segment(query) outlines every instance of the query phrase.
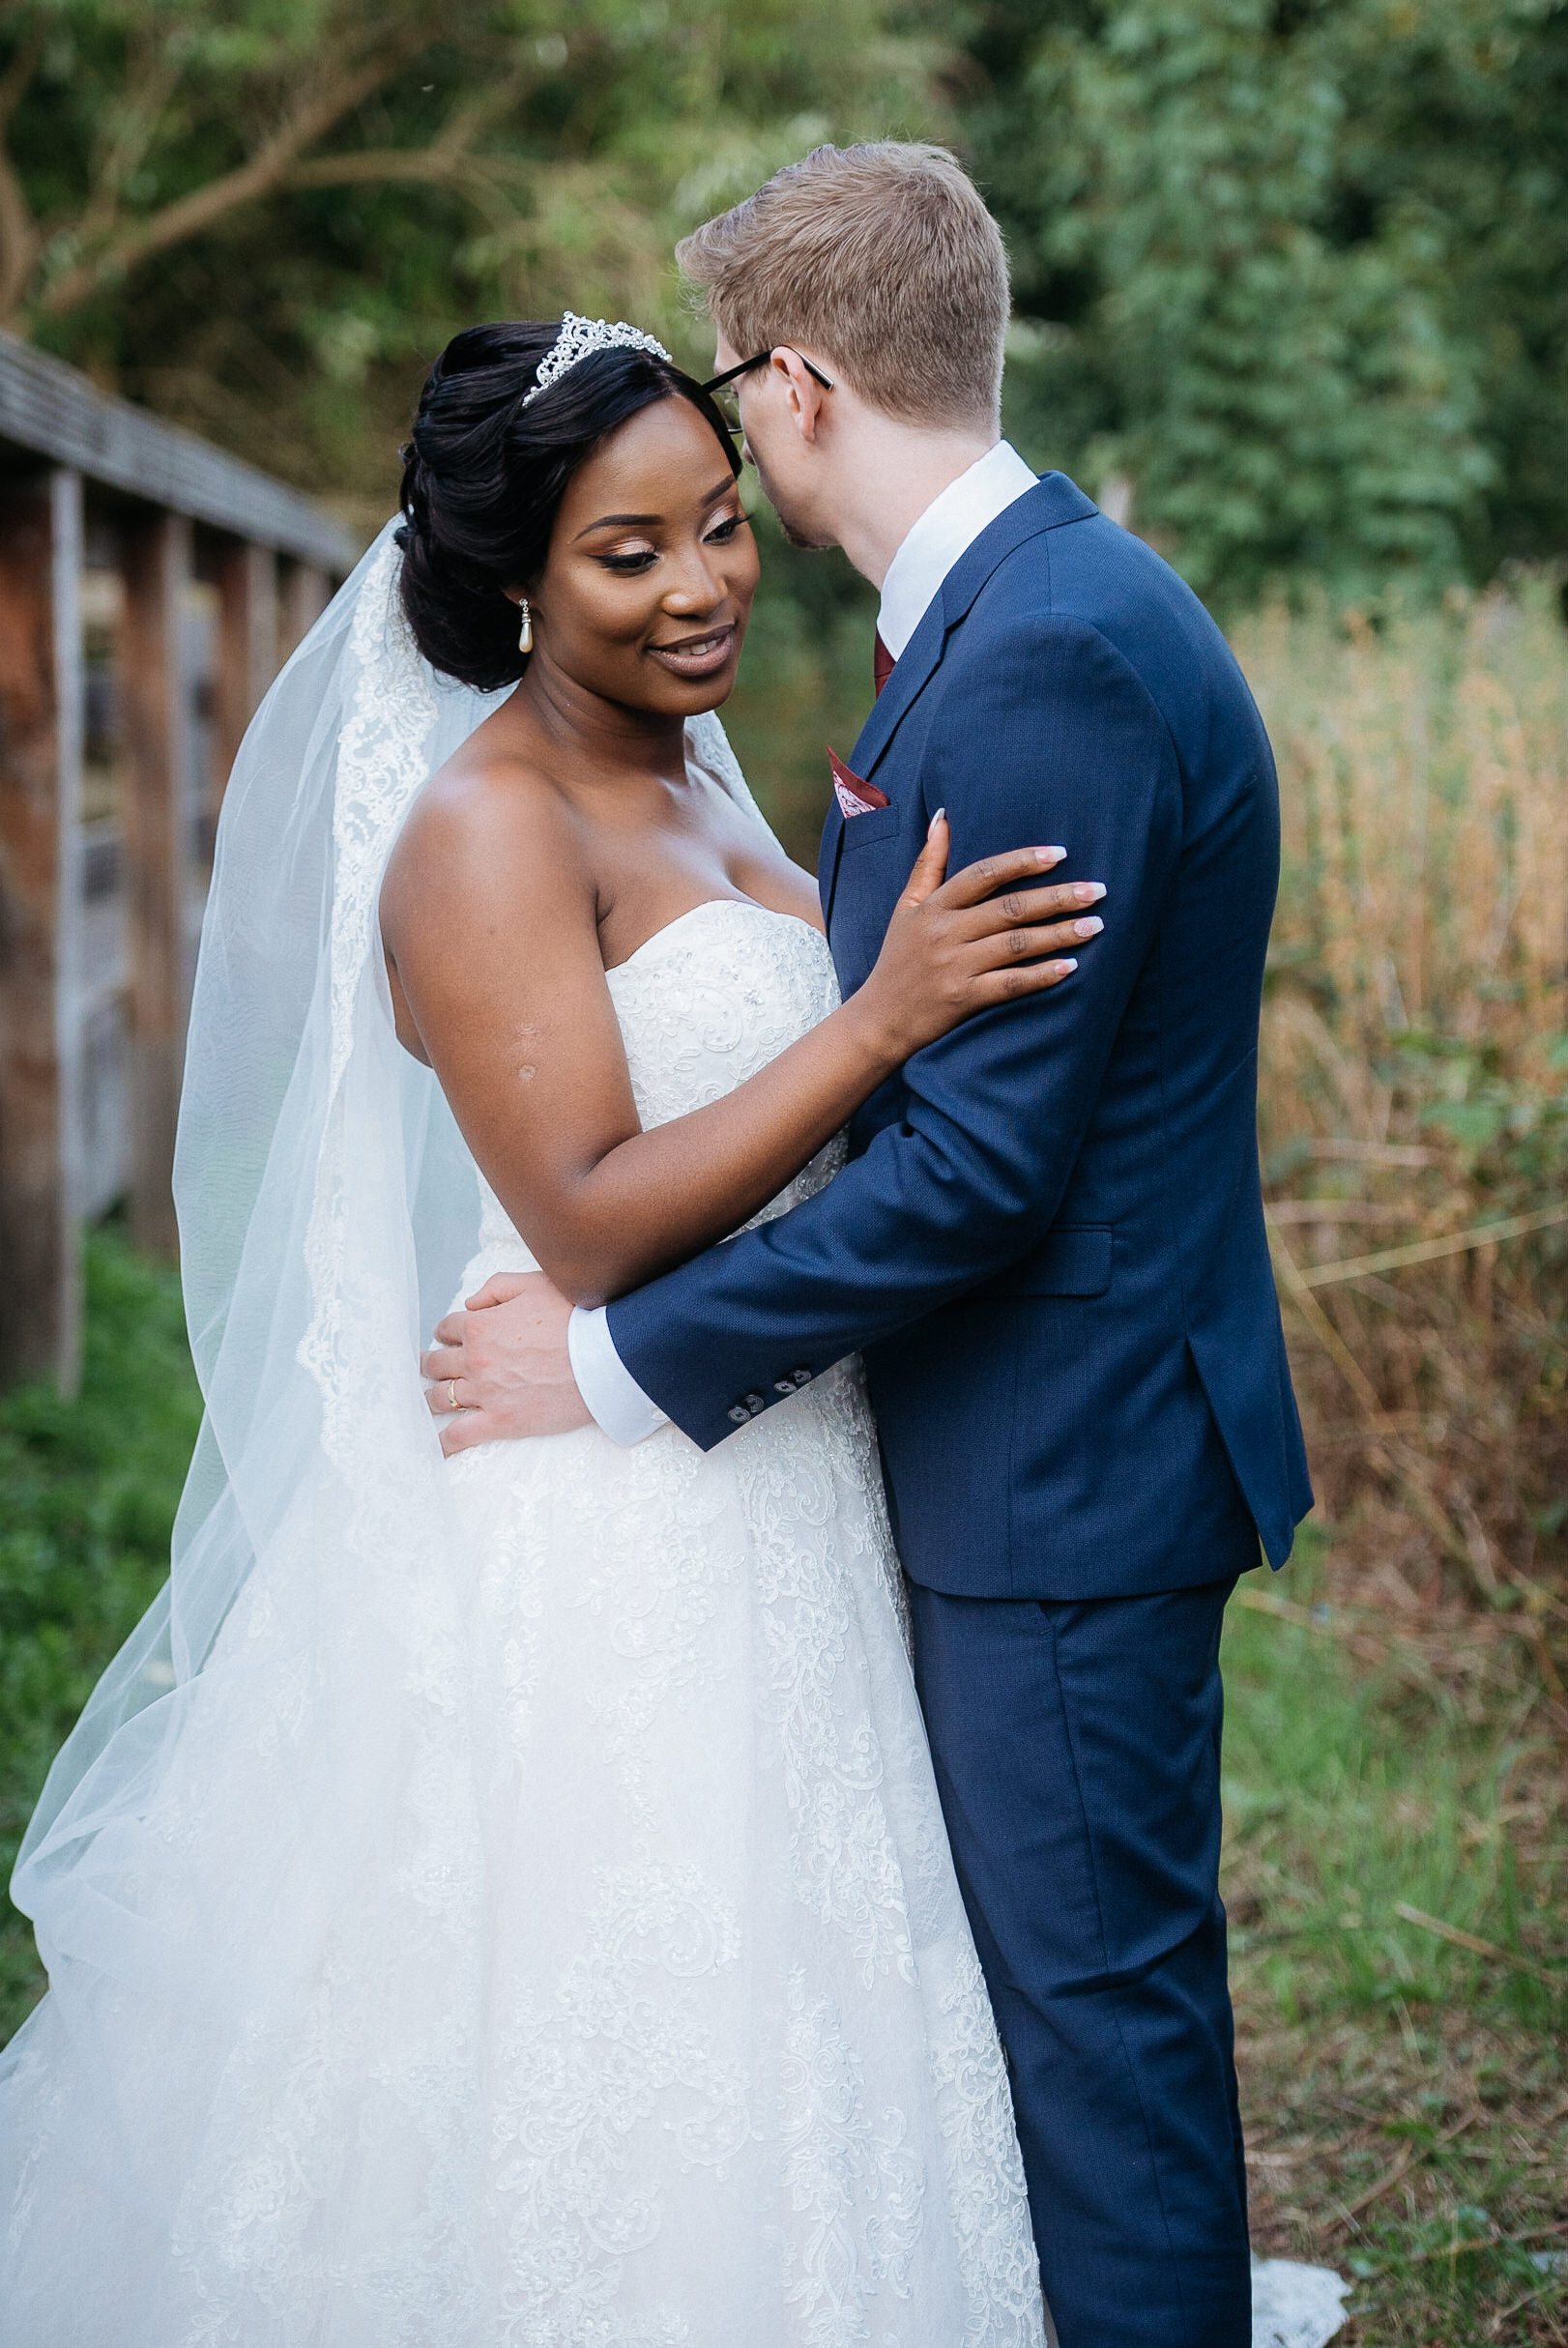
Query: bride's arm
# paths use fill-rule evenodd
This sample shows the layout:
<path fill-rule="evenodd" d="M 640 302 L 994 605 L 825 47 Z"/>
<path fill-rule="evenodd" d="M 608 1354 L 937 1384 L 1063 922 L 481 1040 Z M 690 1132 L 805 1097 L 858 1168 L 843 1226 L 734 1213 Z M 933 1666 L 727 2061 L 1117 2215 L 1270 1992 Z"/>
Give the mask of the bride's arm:
<path fill-rule="evenodd" d="M 905 1058 L 976 1011 L 1059 983 L 1074 965 L 1057 957 L 1080 943 L 1089 886 L 1035 887 L 1057 852 L 1027 848 L 944 881 L 947 826 L 939 820 L 899 904 L 876 969 L 851 1000 L 724 1098 L 646 1133 L 641 1129 L 598 943 L 595 894 L 568 821 L 547 794 L 471 785 L 421 802 L 392 856 L 380 912 L 404 1038 L 433 1067 L 479 1165 L 541 1266 L 568 1299 L 595 1304 L 619 1294 L 731 1232 L 775 1196 Z"/>

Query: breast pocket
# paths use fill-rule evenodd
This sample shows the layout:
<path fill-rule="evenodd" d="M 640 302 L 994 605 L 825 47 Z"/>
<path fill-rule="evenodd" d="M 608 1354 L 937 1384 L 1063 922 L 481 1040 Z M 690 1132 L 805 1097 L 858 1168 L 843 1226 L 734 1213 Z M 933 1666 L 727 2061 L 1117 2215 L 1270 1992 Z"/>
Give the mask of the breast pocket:
<path fill-rule="evenodd" d="M 843 853 L 847 854 L 886 840 L 895 835 L 900 827 L 901 809 L 895 804 L 846 819 L 843 839 Z"/>

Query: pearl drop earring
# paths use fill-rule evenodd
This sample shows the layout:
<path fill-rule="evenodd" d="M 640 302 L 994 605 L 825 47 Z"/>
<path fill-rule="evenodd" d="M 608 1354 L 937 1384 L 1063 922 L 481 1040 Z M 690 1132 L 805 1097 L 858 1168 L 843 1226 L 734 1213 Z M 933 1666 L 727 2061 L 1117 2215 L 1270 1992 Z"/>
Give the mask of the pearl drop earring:
<path fill-rule="evenodd" d="M 520 623 L 518 644 L 520 652 L 527 654 L 531 652 L 533 646 L 533 632 L 529 603 L 525 597 L 519 602 Z"/>

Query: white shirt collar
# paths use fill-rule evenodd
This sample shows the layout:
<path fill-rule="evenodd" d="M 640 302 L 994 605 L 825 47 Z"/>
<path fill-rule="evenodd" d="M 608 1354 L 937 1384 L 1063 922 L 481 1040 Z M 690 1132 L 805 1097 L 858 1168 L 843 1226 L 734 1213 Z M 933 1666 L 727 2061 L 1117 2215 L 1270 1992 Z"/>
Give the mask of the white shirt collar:
<path fill-rule="evenodd" d="M 989 524 L 1036 483 L 1037 478 L 1010 445 L 1002 440 L 945 488 L 914 523 L 895 554 L 883 582 L 878 632 L 895 661 L 902 653 L 923 615 L 949 571 Z"/>

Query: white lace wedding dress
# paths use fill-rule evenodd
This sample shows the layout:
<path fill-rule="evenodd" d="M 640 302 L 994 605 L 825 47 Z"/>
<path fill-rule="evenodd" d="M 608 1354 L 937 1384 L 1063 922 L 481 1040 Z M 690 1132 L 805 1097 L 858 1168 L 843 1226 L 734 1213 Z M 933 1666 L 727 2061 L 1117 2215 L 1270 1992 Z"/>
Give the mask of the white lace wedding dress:
<path fill-rule="evenodd" d="M 269 1977 L 238 2040 L 210 2033 L 196 1983 L 186 2014 L 123 1998 L 105 2020 L 136 2186 L 45 2001 L 24 2037 L 5 2108 L 27 2152 L 11 2223 L 9 2348 L 182 2348 L 185 2342 L 430 2348 L 1022 2348 L 1044 2338 L 1039 2287 L 1003 2063 L 952 1871 L 907 1658 L 871 1424 L 857 1372 L 843 1365 L 705 1456 L 673 1427 L 623 1453 L 595 1431 L 475 1449 L 451 1462 L 459 1552 L 424 1561 L 462 1628 L 461 1652 L 431 1638 L 451 1737 L 410 1751 L 398 1784 L 299 1783 L 300 1710 L 374 1706 L 375 1639 L 299 1656 L 292 1685 L 258 1688 L 215 1656 L 127 1892 L 163 1949 L 211 1926 L 256 1873 L 289 1891 L 273 1844 L 298 1841 L 302 1914 L 267 1920 Z M 645 1126 L 697 1108 L 760 1067 L 837 1001 L 829 955 L 814 929 L 746 903 L 711 902 L 662 930 L 608 977 Z M 362 1807 L 363 1836 L 328 1904 L 311 1862 L 310 1802 Z M 533 1260 L 490 1197 L 464 1287 Z M 221 1643 L 266 1638 L 269 1600 L 245 1596 Z M 829 1178 L 827 1150 L 771 1212 Z"/>
<path fill-rule="evenodd" d="M 532 1260 L 468 1158 L 430 1080 L 396 1046 L 374 911 L 387 854 L 414 796 L 495 704 L 435 679 L 401 627 L 392 523 L 289 663 L 247 734 L 227 791 L 189 1034 L 176 1182 L 188 1314 L 207 1411 L 173 1544 L 171 1582 L 105 1674 L 45 1786 L 14 1879 L 50 1971 L 51 1991 L 0 2059 L 0 2348 L 1040 2348 L 1045 2327 L 1004 2068 L 954 1877 L 910 1672 L 871 1423 L 853 1365 L 817 1378 L 705 1457 L 672 1427 L 623 1453 L 593 1431 L 441 1458 L 412 1366 L 419 1333 L 455 1290 Z M 608 975 L 643 1121 L 668 1119 L 725 1093 L 824 1016 L 838 999 L 826 943 L 809 926 L 745 903 L 693 910 Z M 1274 2264 L 1259 2275 L 1255 2348 L 1320 2348 L 1337 2325 L 1338 2278 Z M 742 807 L 754 807 L 714 716 L 688 729 L 688 756 Z M 772 1211 L 829 1178 L 827 1150 Z"/>

